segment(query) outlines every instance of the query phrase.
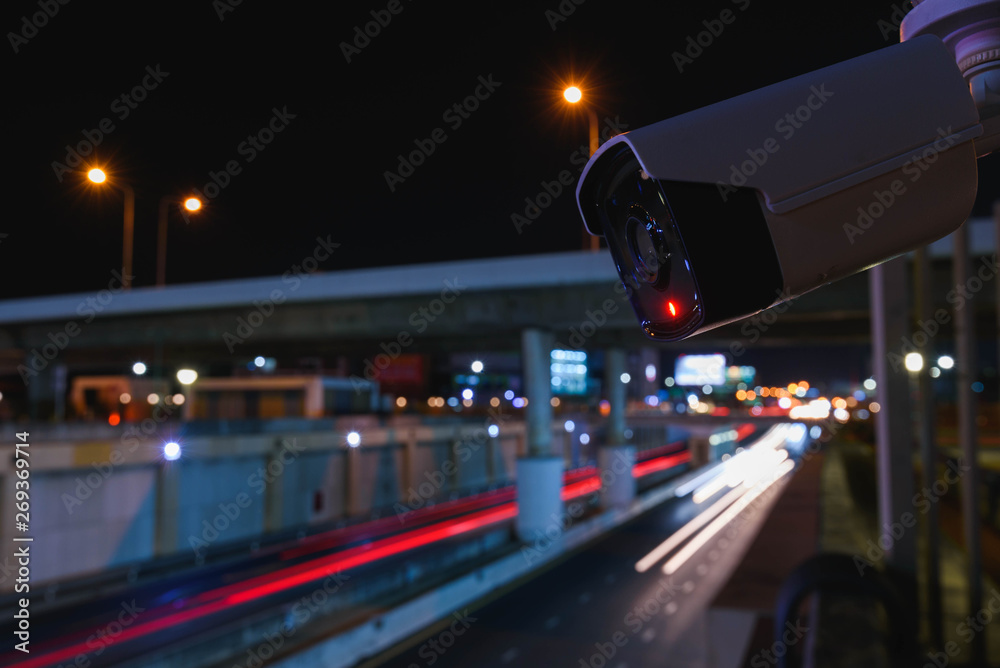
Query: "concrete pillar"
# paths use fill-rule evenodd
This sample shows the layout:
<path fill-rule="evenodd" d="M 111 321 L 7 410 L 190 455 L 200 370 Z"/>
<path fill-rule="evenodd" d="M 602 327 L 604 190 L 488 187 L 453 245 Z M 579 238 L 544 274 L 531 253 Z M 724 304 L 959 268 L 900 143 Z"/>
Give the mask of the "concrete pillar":
<path fill-rule="evenodd" d="M 283 523 L 283 487 L 284 475 L 273 476 L 273 480 L 266 485 L 264 492 L 264 506 L 263 519 L 265 532 L 271 532 L 281 530 Z M 265 470 L 271 470 L 272 462 L 278 461 L 274 470 L 284 470 L 287 465 L 281 458 L 284 451 L 284 440 L 276 439 L 272 451 L 266 455 Z"/>
<path fill-rule="evenodd" d="M 555 339 L 550 332 L 534 329 L 522 331 L 522 356 L 525 392 L 528 399 L 526 422 L 527 457 L 519 459 L 517 465 L 518 514 L 516 528 L 519 538 L 526 542 L 534 540 L 540 531 L 544 536 L 545 529 L 560 517 L 562 512 L 561 491 L 562 487 L 563 457 L 552 455 L 552 423 L 550 355 Z"/>
<path fill-rule="evenodd" d="M 170 554 L 178 550 L 178 522 L 180 490 L 180 462 L 164 461 L 157 466 L 156 475 L 156 483 L 154 541 L 154 555 L 159 556 Z"/>
<path fill-rule="evenodd" d="M 522 359 L 525 393 L 528 399 L 526 418 L 528 456 L 546 456 L 552 454 L 552 428 L 553 412 L 551 404 L 551 384 L 550 355 L 555 340 L 550 332 L 536 329 L 527 329 L 522 332 Z"/>
<path fill-rule="evenodd" d="M 516 528 L 519 539 L 525 542 L 533 542 L 540 534 L 545 535 L 546 528 L 553 525 L 558 527 L 563 507 L 561 496 L 563 468 L 563 458 L 555 456 L 542 457 L 538 456 L 519 459 L 517 463 L 517 494 L 518 512 Z"/>
<path fill-rule="evenodd" d="M 598 458 L 602 485 L 600 495 L 601 505 L 605 508 L 628 508 L 636 497 L 636 481 L 632 474 L 636 452 L 634 446 L 624 445 L 601 447 L 598 453 Z"/>
<path fill-rule="evenodd" d="M 621 375 L 626 371 L 626 357 L 624 349 L 615 348 L 605 351 L 605 388 L 607 399 L 610 404 L 610 410 L 605 441 L 606 445 L 619 445 L 624 444 L 626 401 L 626 385 L 621 382 Z"/>

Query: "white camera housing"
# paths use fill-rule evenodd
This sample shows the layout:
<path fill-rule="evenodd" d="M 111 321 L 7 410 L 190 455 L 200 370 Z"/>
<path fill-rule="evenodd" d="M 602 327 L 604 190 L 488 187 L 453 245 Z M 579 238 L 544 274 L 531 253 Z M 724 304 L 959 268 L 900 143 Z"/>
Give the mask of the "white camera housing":
<path fill-rule="evenodd" d="M 614 137 L 593 154 L 577 186 L 577 200 L 588 232 L 605 237 L 643 329 L 650 338 L 666 341 L 682 339 L 741 318 L 929 243 L 957 229 L 970 214 L 977 191 L 976 139 L 984 134 L 977 108 L 951 51 L 933 34 L 893 46 Z"/>

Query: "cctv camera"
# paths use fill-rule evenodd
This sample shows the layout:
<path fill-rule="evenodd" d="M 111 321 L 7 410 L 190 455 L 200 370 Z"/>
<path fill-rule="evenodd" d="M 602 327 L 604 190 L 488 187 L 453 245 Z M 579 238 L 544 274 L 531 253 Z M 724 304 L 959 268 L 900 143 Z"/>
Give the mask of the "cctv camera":
<path fill-rule="evenodd" d="M 984 134 L 977 108 L 953 54 L 937 36 L 924 36 L 614 137 L 593 154 L 577 186 L 577 202 L 589 233 L 604 236 L 643 330 L 652 339 L 666 341 L 683 339 L 741 318 L 929 243 L 959 228 L 971 210 L 977 190 L 977 140 Z"/>

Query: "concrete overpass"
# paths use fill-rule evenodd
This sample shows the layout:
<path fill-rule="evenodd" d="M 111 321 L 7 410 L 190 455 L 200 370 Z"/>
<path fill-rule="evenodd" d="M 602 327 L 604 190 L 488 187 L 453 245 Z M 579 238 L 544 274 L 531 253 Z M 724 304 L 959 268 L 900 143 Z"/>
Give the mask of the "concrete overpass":
<path fill-rule="evenodd" d="M 297 266 L 280 276 L 120 291 L 113 279 L 104 288 L 78 294 L 0 301 L 0 391 L 18 393 L 28 375 L 33 399 L 48 400 L 60 385 L 57 369 L 64 367 L 70 373 L 122 373 L 123 360 L 143 359 L 168 368 L 178 364 L 198 364 L 217 375 L 227 375 L 257 355 L 278 357 L 285 366 L 333 369 L 344 375 L 361 372 L 361 361 L 387 349 L 421 353 L 519 351 L 521 332 L 532 327 L 551 332 L 556 343 L 589 349 L 649 347 L 625 298 L 616 288 L 618 278 L 607 252 L 574 252 L 332 272 L 309 271 Z M 662 348 L 681 350 L 737 350 L 747 348 L 867 344 L 869 337 L 867 276 L 861 274 L 822 288 L 795 300 L 780 313 L 774 312 Z M 947 295 L 953 288 L 949 264 L 950 238 L 932 245 L 936 307 L 948 308 Z M 991 220 L 973 220 L 973 253 L 989 256 L 995 247 Z M 996 331 L 991 298 L 974 300 L 984 337 Z M 754 259 L 748 257 L 746 267 L 736 268 L 733 290 L 754 279 Z"/>

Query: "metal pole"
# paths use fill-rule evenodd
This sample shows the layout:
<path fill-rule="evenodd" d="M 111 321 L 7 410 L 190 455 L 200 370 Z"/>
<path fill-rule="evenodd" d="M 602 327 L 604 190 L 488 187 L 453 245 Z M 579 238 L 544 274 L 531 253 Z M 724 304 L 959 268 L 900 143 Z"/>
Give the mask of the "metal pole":
<path fill-rule="evenodd" d="M 599 131 L 599 122 L 596 113 L 593 109 L 588 107 L 589 135 L 589 148 L 591 157 L 598 149 L 600 144 Z M 600 251 L 600 237 L 589 235 L 589 246 L 591 251 Z"/>
<path fill-rule="evenodd" d="M 961 488 L 963 513 L 963 525 L 968 555 L 969 595 L 969 613 L 975 617 L 982 609 L 982 565 L 980 531 L 977 444 L 977 401 L 971 386 L 974 381 L 975 338 L 972 307 L 963 300 L 955 305 L 956 369 L 958 426 L 958 438 L 964 464 L 970 468 L 963 476 Z M 957 286 L 966 286 L 969 275 L 968 221 L 952 235 L 954 242 L 953 277 Z M 985 634 L 977 633 L 973 640 L 973 660 L 978 664 L 985 660 Z"/>
<path fill-rule="evenodd" d="M 924 359 L 929 361 L 917 377 L 918 428 L 922 475 L 921 480 L 924 489 L 932 489 L 936 478 L 935 405 L 930 375 L 927 371 L 933 351 L 929 335 L 918 348 Z M 939 512 L 937 503 L 931 503 L 926 518 L 927 568 L 927 587 L 928 615 L 932 641 L 937 648 L 943 648 L 941 587 L 940 583 Z M 933 310 L 930 263 L 926 248 L 920 248 L 916 252 L 914 261 L 917 315 L 920 324 L 933 320 Z M 918 325 L 918 331 L 924 329 Z"/>
<path fill-rule="evenodd" d="M 156 284 L 159 288 L 165 285 L 165 271 L 167 240 L 167 229 L 169 206 L 172 198 L 164 197 L 160 199 L 158 214 L 158 232 L 157 255 L 157 273 Z"/>
<path fill-rule="evenodd" d="M 916 537 L 914 531 L 904 531 L 896 538 L 892 527 L 901 524 L 902 514 L 912 511 L 913 483 L 912 442 L 908 373 L 903 365 L 901 343 L 909 333 L 909 310 L 906 297 L 908 293 L 905 257 L 900 257 L 873 268 L 869 273 L 871 302 L 873 371 L 876 379 L 879 403 L 883 406 L 876 419 L 876 457 L 878 476 L 880 543 L 889 544 L 885 560 L 903 573 L 912 576 L 916 570 Z"/>
<path fill-rule="evenodd" d="M 132 276 L 133 244 L 135 199 L 134 191 L 130 185 L 122 183 L 118 185 L 122 190 L 124 194 L 124 220 L 123 243 L 123 271 L 122 281 L 124 290 L 130 289 Z"/>

